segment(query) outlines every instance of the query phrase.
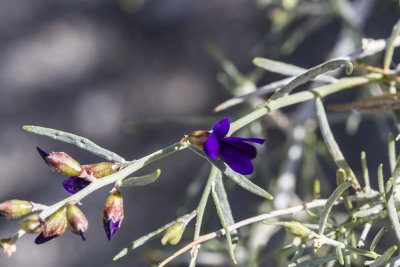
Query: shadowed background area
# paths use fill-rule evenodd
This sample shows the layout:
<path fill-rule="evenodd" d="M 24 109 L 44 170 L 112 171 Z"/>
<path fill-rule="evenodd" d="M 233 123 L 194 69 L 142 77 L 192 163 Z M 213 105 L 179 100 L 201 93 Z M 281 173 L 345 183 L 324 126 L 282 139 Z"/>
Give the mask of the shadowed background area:
<path fill-rule="evenodd" d="M 62 1 L 40 0 L 36 1 L 6 0 L 0 2 L 0 142 L 0 200 L 18 198 L 50 205 L 68 196 L 61 186 L 64 177 L 51 172 L 36 152 L 35 145 L 47 151 L 64 151 L 85 165 L 103 160 L 72 146 L 24 132 L 21 127 L 26 124 L 53 128 L 84 136 L 98 144 L 129 159 L 139 158 L 175 142 L 196 129 L 208 129 L 224 115 L 231 115 L 235 120 L 235 113 L 212 114 L 212 108 L 230 96 L 217 81 L 216 74 L 221 68 L 203 47 L 207 44 L 212 43 L 244 73 L 251 69 L 254 56 L 275 57 L 273 47 L 266 41 L 271 31 L 271 9 L 264 8 L 262 2 L 240 0 L 194 1 L 176 0 Z M 145 187 L 123 189 L 125 216 L 122 226 L 109 243 L 102 227 L 101 212 L 110 187 L 103 188 L 84 199 L 81 208 L 89 220 L 89 228 L 86 242 L 67 231 L 60 239 L 38 246 L 33 243 L 35 236 L 27 235 L 17 242 L 17 253 L 10 258 L 0 255 L 0 266 L 25 266 L 116 266 L 110 259 L 125 245 L 196 207 L 199 196 L 194 196 L 195 201 L 187 202 L 186 188 L 196 179 L 203 179 L 199 185 L 204 186 L 207 172 L 201 169 L 204 162 L 190 151 L 183 151 L 161 160 L 141 170 L 138 174 L 145 174 L 160 168 L 162 172 L 160 179 L 155 183 Z M 292 52 L 280 58 L 307 68 L 323 61 L 340 29 L 340 20 L 333 20 L 309 36 Z M 398 10 L 393 10 L 394 1 L 385 1 L 368 20 L 364 35 L 373 38 L 387 38 L 390 34 L 391 28 L 398 18 Z M 118 266 L 146 266 L 154 258 L 156 262 L 173 251 L 170 247 L 150 253 L 149 248 L 160 249 L 160 240 L 155 240 L 121 260 Z M 246 192 L 236 192 L 233 209 L 239 220 L 256 213 L 244 203 L 257 202 L 257 198 Z M 0 219 L 0 236 L 5 237 L 17 231 L 17 222 Z M 270 82 L 277 77 L 267 75 L 263 81 Z M 220 229 L 216 219 L 210 230 Z"/>

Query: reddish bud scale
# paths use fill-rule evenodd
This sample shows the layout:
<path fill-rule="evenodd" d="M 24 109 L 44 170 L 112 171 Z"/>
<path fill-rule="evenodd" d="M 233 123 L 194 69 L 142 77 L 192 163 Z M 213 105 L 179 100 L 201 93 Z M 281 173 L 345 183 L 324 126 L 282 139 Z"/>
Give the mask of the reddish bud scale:
<path fill-rule="evenodd" d="M 81 235 L 82 239 L 85 240 L 85 235 L 83 234 L 87 231 L 88 227 L 88 220 L 80 209 L 74 205 L 67 205 L 66 214 L 69 229 L 75 234 L 80 235 Z"/>
<path fill-rule="evenodd" d="M 121 167 L 125 167 L 127 165 L 126 164 L 107 162 L 101 162 L 101 163 L 82 165 L 82 167 L 87 173 L 88 174 L 98 179 L 112 174 L 118 171 Z"/>
<path fill-rule="evenodd" d="M 204 144 L 207 140 L 210 135 L 210 132 L 202 130 L 199 130 L 192 133 L 188 136 L 188 141 L 189 139 L 190 144 L 200 149 L 203 149 Z"/>
<path fill-rule="evenodd" d="M 124 216 L 123 205 L 123 199 L 119 190 L 114 189 L 110 194 L 107 199 L 103 210 L 103 219 L 106 221 L 112 220 L 113 222 L 122 221 Z"/>
<path fill-rule="evenodd" d="M 22 200 L 12 199 L 14 200 L 8 200 L 0 204 L 0 216 L 6 217 L 7 219 L 14 220 L 19 218 L 29 213 L 33 210 L 33 206 L 31 202 Z"/>
<path fill-rule="evenodd" d="M 44 225 L 43 233 L 43 237 L 58 236 L 62 235 L 65 231 L 67 227 L 66 207 L 62 207 L 54 213 L 47 218 Z"/>
<path fill-rule="evenodd" d="M 83 169 L 81 165 L 69 155 L 63 152 L 51 152 L 45 159 L 48 164 L 53 171 L 60 174 L 71 176 L 79 176 L 83 171 Z"/>

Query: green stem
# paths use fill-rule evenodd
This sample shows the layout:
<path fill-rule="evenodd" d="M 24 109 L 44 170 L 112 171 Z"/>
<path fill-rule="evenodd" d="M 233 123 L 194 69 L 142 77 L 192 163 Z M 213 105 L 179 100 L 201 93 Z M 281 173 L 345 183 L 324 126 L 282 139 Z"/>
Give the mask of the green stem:
<path fill-rule="evenodd" d="M 336 83 L 322 86 L 312 90 L 299 92 L 288 96 L 271 101 L 268 106 L 258 109 L 239 119 L 232 123 L 228 135 L 232 134 L 241 128 L 265 115 L 271 111 L 274 110 L 302 102 L 313 99 L 317 97 L 324 97 L 342 90 L 362 85 L 370 84 L 379 82 L 384 78 L 383 75 L 374 73 L 363 76 L 349 78 L 345 78 L 341 79 Z"/>
<path fill-rule="evenodd" d="M 200 235 L 201 225 L 202 225 L 203 217 L 206 206 L 211 190 L 213 184 L 215 180 L 217 169 L 213 166 L 212 165 L 211 170 L 208 179 L 201 198 L 197 208 L 196 210 L 197 214 L 196 221 L 195 225 L 194 240 L 198 239 Z M 192 256 L 189 267 L 194 267 L 196 264 L 197 257 L 198 253 L 198 246 Z"/>

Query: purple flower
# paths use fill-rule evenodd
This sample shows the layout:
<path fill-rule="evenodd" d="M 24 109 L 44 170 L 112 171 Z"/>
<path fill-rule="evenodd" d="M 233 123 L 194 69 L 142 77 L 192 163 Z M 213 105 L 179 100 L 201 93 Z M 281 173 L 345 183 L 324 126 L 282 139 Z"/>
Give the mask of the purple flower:
<path fill-rule="evenodd" d="M 76 176 L 72 176 L 64 180 L 63 184 L 63 188 L 70 194 L 74 194 L 78 192 L 90 184 L 91 182 L 83 178 L 81 178 Z"/>
<path fill-rule="evenodd" d="M 213 126 L 213 132 L 209 136 L 204 144 L 203 148 L 207 156 L 214 160 L 218 157 L 226 163 L 230 168 L 239 173 L 245 175 L 251 174 L 254 169 L 251 160 L 257 156 L 257 152 L 255 147 L 247 142 L 262 144 L 265 142 L 265 139 L 257 138 L 227 137 L 230 127 L 230 121 L 228 117 L 226 117 Z"/>

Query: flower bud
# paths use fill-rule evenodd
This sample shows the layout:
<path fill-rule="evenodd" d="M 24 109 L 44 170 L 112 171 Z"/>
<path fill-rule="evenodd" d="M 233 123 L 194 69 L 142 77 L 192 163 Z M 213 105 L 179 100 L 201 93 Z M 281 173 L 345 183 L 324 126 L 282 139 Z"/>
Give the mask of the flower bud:
<path fill-rule="evenodd" d="M 27 217 L 22 221 L 20 222 L 19 227 L 27 233 L 31 234 L 32 233 L 37 233 L 42 231 L 44 226 L 44 224 L 39 215 L 37 214 L 32 214 Z"/>
<path fill-rule="evenodd" d="M 207 140 L 210 134 L 210 132 L 202 130 L 199 130 L 192 133 L 188 136 L 188 141 L 189 139 L 190 144 L 200 149 L 203 149 L 203 146 L 204 144 Z"/>
<path fill-rule="evenodd" d="M 83 169 L 81 165 L 70 156 L 67 154 L 63 152 L 53 152 L 49 154 L 38 147 L 37 146 L 37 150 L 46 163 L 54 172 L 65 175 L 72 176 L 79 176 L 83 171 Z"/>
<path fill-rule="evenodd" d="M 87 231 L 88 227 L 88 223 L 87 219 L 83 213 L 79 208 L 74 205 L 70 204 L 69 206 L 68 204 L 66 211 L 66 215 L 68 223 L 69 228 L 73 233 L 81 236 L 82 240 L 86 241 L 85 232 Z"/>
<path fill-rule="evenodd" d="M 119 190 L 114 188 L 108 197 L 104 206 L 103 213 L 103 225 L 108 239 L 111 240 L 112 237 L 121 224 L 124 216 L 123 205 L 123 199 Z"/>
<path fill-rule="evenodd" d="M 300 237 L 308 237 L 311 232 L 311 230 L 307 228 L 307 227 L 300 223 L 295 221 L 291 221 L 289 222 L 285 222 L 283 226 L 285 227 L 289 234 Z"/>
<path fill-rule="evenodd" d="M 98 179 L 112 174 L 118 171 L 119 169 L 128 165 L 127 163 L 121 163 L 105 162 L 101 162 L 101 163 L 82 165 L 82 167 L 87 173 L 87 174 L 92 176 Z"/>
<path fill-rule="evenodd" d="M 66 209 L 65 206 L 55 212 L 46 219 L 44 224 L 44 228 L 40 235 L 35 239 L 35 243 L 37 244 L 41 244 L 50 240 L 58 237 L 62 235 L 65 231 L 67 227 Z"/>
<path fill-rule="evenodd" d="M 3 238 L 1 239 L 0 240 L 0 248 L 2 248 L 3 249 L 6 256 L 9 257 L 14 253 L 16 252 L 16 247 L 15 243 L 12 243 L 11 240 L 13 239 L 9 238 Z"/>
<path fill-rule="evenodd" d="M 186 223 L 181 221 L 182 222 L 178 222 L 168 228 L 165 232 L 162 238 L 161 243 L 164 245 L 168 244 L 172 245 L 176 245 L 180 240 L 186 227 Z"/>
<path fill-rule="evenodd" d="M 31 202 L 22 200 L 12 199 L 14 200 L 8 200 L 2 203 L 0 203 L 0 216 L 4 216 L 8 219 L 13 220 L 17 219 L 33 211 L 33 205 Z"/>

